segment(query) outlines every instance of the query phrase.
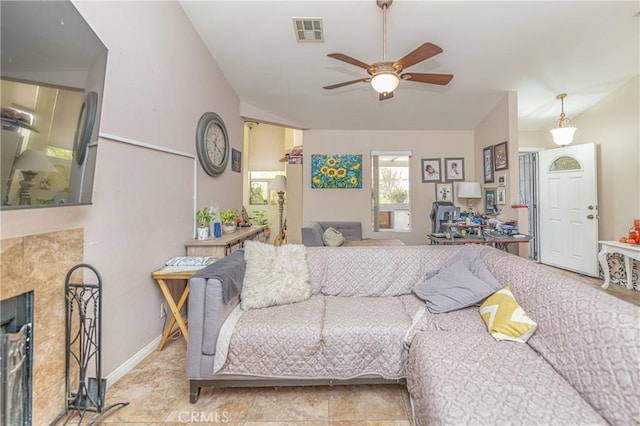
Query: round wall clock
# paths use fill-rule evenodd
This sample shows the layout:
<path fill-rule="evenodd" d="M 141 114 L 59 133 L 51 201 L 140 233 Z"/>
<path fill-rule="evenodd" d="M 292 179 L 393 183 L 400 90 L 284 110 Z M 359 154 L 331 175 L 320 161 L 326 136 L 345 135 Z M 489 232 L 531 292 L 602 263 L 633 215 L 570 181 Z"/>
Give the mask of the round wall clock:
<path fill-rule="evenodd" d="M 82 165 L 85 159 L 87 148 L 91 140 L 92 135 L 97 112 L 98 96 L 96 92 L 91 91 L 87 93 L 81 107 L 74 138 L 73 151 L 73 156 L 78 165 Z"/>
<path fill-rule="evenodd" d="M 225 169 L 227 165 L 229 157 L 229 148 L 228 135 L 224 123 L 219 115 L 211 112 L 206 112 L 200 119 L 197 126 L 196 137 L 196 148 L 199 161 L 202 167 L 208 175 L 215 176 L 221 174 Z"/>

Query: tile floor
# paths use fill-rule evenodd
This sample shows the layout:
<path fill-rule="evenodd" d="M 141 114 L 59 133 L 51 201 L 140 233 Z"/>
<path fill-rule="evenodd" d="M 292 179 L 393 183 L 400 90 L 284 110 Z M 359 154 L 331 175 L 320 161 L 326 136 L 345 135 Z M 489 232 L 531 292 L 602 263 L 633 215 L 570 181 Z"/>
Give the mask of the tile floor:
<path fill-rule="evenodd" d="M 164 425 L 207 424 L 284 426 L 299 425 L 307 426 L 324 425 L 410 425 L 411 411 L 407 390 L 403 385 L 376 385 L 317 387 L 245 388 L 216 389 L 204 388 L 196 405 L 189 403 L 189 389 L 184 370 L 185 366 L 186 345 L 183 339 L 179 336 L 169 342 L 162 352 L 154 352 L 115 384 L 109 387 L 107 394 L 107 405 L 127 400 L 130 405 L 105 413 L 97 424 L 108 425 Z M 630 290 L 612 283 L 607 290 L 601 290 L 640 306 L 640 291 Z M 571 275 L 588 285 L 601 289 L 602 280 L 578 275 L 572 272 L 557 270 L 561 273 Z"/>

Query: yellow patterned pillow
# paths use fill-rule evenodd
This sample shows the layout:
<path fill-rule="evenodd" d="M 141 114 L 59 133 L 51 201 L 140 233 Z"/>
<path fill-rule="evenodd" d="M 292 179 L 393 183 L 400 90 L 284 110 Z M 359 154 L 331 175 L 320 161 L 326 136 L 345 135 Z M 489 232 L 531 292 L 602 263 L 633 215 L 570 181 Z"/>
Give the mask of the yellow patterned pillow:
<path fill-rule="evenodd" d="M 532 321 L 516 301 L 508 286 L 490 296 L 480 307 L 480 313 L 491 335 L 497 340 L 508 340 L 525 343 L 535 331 L 537 327 L 536 323 Z"/>

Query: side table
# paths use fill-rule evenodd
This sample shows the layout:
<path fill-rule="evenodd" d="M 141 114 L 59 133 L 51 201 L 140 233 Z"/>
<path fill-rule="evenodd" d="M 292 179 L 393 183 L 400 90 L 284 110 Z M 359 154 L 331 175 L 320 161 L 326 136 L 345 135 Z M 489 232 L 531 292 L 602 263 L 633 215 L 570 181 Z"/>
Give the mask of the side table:
<path fill-rule="evenodd" d="M 157 350 L 161 351 L 164 347 L 168 338 L 181 330 L 185 341 L 188 341 L 188 332 L 187 325 L 188 321 L 183 318 L 181 311 L 189 295 L 189 280 L 193 274 L 205 266 L 198 266 L 197 268 L 179 267 L 168 267 L 152 272 L 152 276 L 159 286 L 170 310 L 172 315 L 163 334 Z M 183 291 L 177 304 L 171 294 L 165 280 L 185 280 L 185 286 Z M 177 322 L 177 328 L 173 328 Z"/>
<path fill-rule="evenodd" d="M 640 262 L 640 245 L 635 245 L 623 243 L 616 241 L 599 241 L 601 249 L 598 255 L 599 262 L 604 274 L 605 280 L 601 288 L 606 289 L 608 288 L 610 281 L 610 272 L 607 260 L 607 253 L 618 253 L 623 255 L 625 260 L 625 265 L 627 280 L 626 287 L 629 289 L 633 289 L 633 275 L 631 259 L 634 259 Z"/>

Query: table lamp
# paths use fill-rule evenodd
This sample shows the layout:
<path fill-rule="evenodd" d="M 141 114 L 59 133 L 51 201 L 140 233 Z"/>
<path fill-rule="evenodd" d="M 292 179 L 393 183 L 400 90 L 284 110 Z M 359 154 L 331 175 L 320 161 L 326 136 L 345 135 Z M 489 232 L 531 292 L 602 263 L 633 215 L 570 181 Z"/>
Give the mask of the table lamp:
<path fill-rule="evenodd" d="M 460 182 L 458 189 L 458 198 L 467 198 L 467 207 L 469 212 L 473 212 L 472 199 L 479 199 L 482 197 L 481 188 L 481 184 L 478 182 Z"/>
<path fill-rule="evenodd" d="M 44 152 L 28 149 L 27 149 L 15 160 L 13 168 L 21 171 L 24 178 L 20 183 L 20 188 L 21 186 L 19 205 L 31 205 L 30 190 L 33 185 L 33 178 L 40 172 L 57 172 L 57 171 Z"/>
<path fill-rule="evenodd" d="M 286 191 L 286 177 L 282 175 L 278 175 L 270 182 L 269 187 L 270 189 L 276 191 L 278 195 L 279 226 L 278 240 L 281 245 L 284 237 L 283 232 L 283 216 L 284 194 Z"/>

